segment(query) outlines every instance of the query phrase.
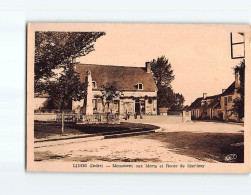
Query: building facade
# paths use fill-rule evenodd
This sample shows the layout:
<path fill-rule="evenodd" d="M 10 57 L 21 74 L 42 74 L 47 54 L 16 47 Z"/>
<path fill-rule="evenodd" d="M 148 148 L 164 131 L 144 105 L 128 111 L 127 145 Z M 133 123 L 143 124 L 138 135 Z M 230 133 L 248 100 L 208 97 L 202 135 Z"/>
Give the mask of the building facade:
<path fill-rule="evenodd" d="M 220 106 L 220 95 L 208 96 L 207 97 L 207 93 L 203 93 L 203 97 L 198 98 L 190 105 L 189 110 L 191 111 L 191 115 L 192 119 L 220 119 L 221 115 Z"/>
<path fill-rule="evenodd" d="M 146 63 L 146 67 L 137 67 L 119 66 L 105 65 L 83 64 L 77 64 L 75 70 L 77 72 L 80 74 L 80 79 L 83 83 L 85 80 L 88 84 L 86 97 L 80 101 L 72 101 L 72 109 L 75 113 L 79 113 L 83 114 L 90 115 L 97 113 L 112 113 L 121 115 L 121 116 L 129 114 L 130 115 L 138 114 L 151 115 L 157 115 L 157 88 L 152 74 L 150 68 L 150 63 Z M 108 85 L 116 82 L 116 90 L 117 95 L 110 101 L 106 100 L 106 93 L 110 93 L 104 90 L 104 86 Z"/>
<path fill-rule="evenodd" d="M 240 82 L 239 73 L 237 70 L 235 73 L 235 80 L 227 89 L 223 89 L 221 94 L 207 97 L 206 93 L 203 94 L 203 97 L 198 98 L 190 105 L 189 110 L 191 111 L 192 119 L 211 119 L 229 121 L 239 121 L 238 116 L 235 115 L 232 111 L 235 99 L 240 97 L 238 90 L 240 86 Z"/>
<path fill-rule="evenodd" d="M 232 121 L 238 120 L 238 117 L 231 111 L 233 107 L 235 99 L 240 98 L 240 93 L 239 95 L 238 90 L 240 87 L 240 81 L 239 74 L 236 70 L 235 75 L 235 81 L 225 90 L 224 91 L 221 96 L 221 108 L 223 115 L 223 120 L 234 120 Z"/>

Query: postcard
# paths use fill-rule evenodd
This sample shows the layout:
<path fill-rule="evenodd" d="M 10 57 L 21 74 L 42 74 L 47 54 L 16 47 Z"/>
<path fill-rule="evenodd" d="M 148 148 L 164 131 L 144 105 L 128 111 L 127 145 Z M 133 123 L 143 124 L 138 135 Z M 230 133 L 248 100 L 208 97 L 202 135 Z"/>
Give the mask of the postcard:
<path fill-rule="evenodd" d="M 132 172 L 155 173 L 250 173 L 250 159 L 251 95 L 250 86 L 251 76 L 250 25 L 198 24 L 167 24 L 103 23 L 28 23 L 27 28 L 27 126 L 26 165 L 27 171 L 48 172 Z"/>

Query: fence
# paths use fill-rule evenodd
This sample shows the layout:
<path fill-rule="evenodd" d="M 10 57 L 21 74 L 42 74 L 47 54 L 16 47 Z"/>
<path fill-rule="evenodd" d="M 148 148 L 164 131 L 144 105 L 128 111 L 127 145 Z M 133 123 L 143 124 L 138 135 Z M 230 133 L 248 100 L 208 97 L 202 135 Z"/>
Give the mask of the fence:
<path fill-rule="evenodd" d="M 174 115 L 181 116 L 182 115 L 182 111 L 169 111 L 168 108 L 159 108 L 158 111 L 158 115 L 162 115 L 166 116 L 169 115 Z"/>
<path fill-rule="evenodd" d="M 112 124 L 116 124 L 120 122 L 120 119 L 119 114 L 103 113 L 101 114 L 85 115 L 70 113 L 64 113 L 63 115 L 65 123 L 66 122 L 70 122 L 86 124 L 98 124 L 105 123 Z M 62 121 L 62 113 L 34 113 L 34 120 L 37 121 L 55 121 L 59 123 L 63 122 Z"/>
<path fill-rule="evenodd" d="M 181 116 L 182 115 L 182 111 L 167 111 L 167 115 L 177 115 Z"/>
<path fill-rule="evenodd" d="M 86 115 L 82 115 L 82 119 L 78 122 L 87 123 L 87 124 L 89 123 L 93 124 L 98 123 L 96 124 L 104 123 L 113 124 L 118 123 L 120 122 L 119 118 L 119 114 L 103 113 L 102 114 L 98 113 L 100 114 Z"/>
<path fill-rule="evenodd" d="M 135 116 L 130 116 L 129 119 L 125 120 L 128 122 L 142 123 L 157 124 L 177 124 L 185 122 L 191 122 L 191 112 L 182 111 L 184 112 L 178 111 L 170 111 L 169 114 L 163 115 L 164 114 L 158 115 L 143 115 L 143 116 L 141 119 L 140 116 L 134 117 Z"/>
<path fill-rule="evenodd" d="M 62 112 L 58 109 L 38 109 L 33 111 L 35 112 L 33 113 L 38 114 L 58 114 Z M 65 109 L 64 112 L 64 113 L 73 114 L 75 113 L 73 111 L 69 109 Z"/>

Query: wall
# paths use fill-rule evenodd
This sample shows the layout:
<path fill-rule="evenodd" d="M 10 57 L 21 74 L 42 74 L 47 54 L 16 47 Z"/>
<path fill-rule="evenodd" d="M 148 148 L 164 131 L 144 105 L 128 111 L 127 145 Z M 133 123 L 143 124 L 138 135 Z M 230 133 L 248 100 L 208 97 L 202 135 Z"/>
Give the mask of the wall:
<path fill-rule="evenodd" d="M 199 108 L 191 110 L 191 116 L 196 119 L 197 119 L 201 116 L 202 110 Z"/>
<path fill-rule="evenodd" d="M 136 120 L 135 118 L 131 116 L 129 120 L 126 121 L 130 122 L 142 123 L 157 124 L 173 124 L 182 123 L 182 116 L 180 115 L 170 115 L 166 116 L 160 115 L 143 115 L 143 117 L 142 121 L 138 115 Z"/>
<path fill-rule="evenodd" d="M 119 100 L 120 114 L 125 115 L 127 111 L 130 115 L 133 115 L 135 112 L 135 100 L 134 100 L 130 98 L 129 97 L 133 96 L 134 97 L 146 97 L 144 96 L 153 97 L 157 97 L 157 92 L 134 91 L 133 91 L 125 91 L 124 93 L 124 97 L 128 97 L 128 98 L 122 98 L 117 100 Z M 147 114 L 156 115 L 157 113 L 157 100 L 152 100 L 152 102 L 150 104 L 148 100 L 145 100 L 145 113 Z M 72 110 L 76 110 L 76 112 L 79 112 L 81 107 L 83 107 L 83 100 L 79 101 L 73 101 L 72 104 Z M 103 113 L 103 106 L 101 101 L 99 100 L 97 106 L 97 110 L 93 111 L 96 113 Z M 93 99 L 99 99 L 101 99 L 95 96 L 102 96 L 102 95 L 101 91 L 97 90 L 93 90 Z M 106 104 L 105 111 L 105 113 L 108 109 L 108 106 Z"/>
<path fill-rule="evenodd" d="M 121 115 L 125 115 L 126 113 L 126 112 L 130 114 L 131 115 L 133 115 L 135 112 L 135 101 L 131 99 L 127 98 L 128 99 L 121 99 L 120 102 L 120 113 Z"/>
<path fill-rule="evenodd" d="M 240 97 L 240 95 L 239 94 L 235 92 L 233 95 L 229 95 L 223 96 L 221 98 L 221 110 L 223 114 L 223 120 L 238 120 L 238 117 L 233 114 L 230 117 L 229 114 L 230 116 L 230 111 L 229 111 L 226 113 L 227 110 L 231 110 L 233 106 L 233 103 L 234 99 L 238 98 L 236 97 Z M 224 99 L 225 97 L 230 98 L 228 97 L 232 96 L 232 102 L 229 103 L 227 100 L 227 105 L 224 105 Z"/>
<path fill-rule="evenodd" d="M 34 116 L 34 121 L 56 121 L 57 117 L 57 114 L 49 113 L 44 113 L 46 114 L 42 113 L 44 114 L 39 113 L 35 113 Z"/>
<path fill-rule="evenodd" d="M 184 111 L 182 113 L 182 122 L 191 122 L 191 111 L 186 111 L 188 112 Z"/>
<path fill-rule="evenodd" d="M 222 110 L 218 108 L 217 109 L 213 109 L 213 117 L 217 117 L 219 120 L 220 118 L 219 112 Z"/>
<path fill-rule="evenodd" d="M 44 107 L 44 103 L 49 99 L 47 98 L 43 98 L 38 97 L 34 98 L 34 110 L 38 110 L 40 108 Z"/>
<path fill-rule="evenodd" d="M 145 114 L 147 114 L 156 115 L 157 113 L 157 100 L 152 100 L 151 104 L 150 102 L 149 104 L 149 100 L 145 100 Z"/>

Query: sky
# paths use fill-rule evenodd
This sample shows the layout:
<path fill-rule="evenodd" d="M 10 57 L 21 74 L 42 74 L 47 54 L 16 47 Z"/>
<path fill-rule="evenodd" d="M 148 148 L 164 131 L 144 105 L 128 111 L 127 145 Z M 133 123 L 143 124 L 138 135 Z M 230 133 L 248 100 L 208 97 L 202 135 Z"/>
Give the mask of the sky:
<path fill-rule="evenodd" d="M 78 59 L 81 63 L 94 64 L 144 67 L 146 62 L 164 55 L 170 62 L 174 71 L 175 79 L 171 84 L 175 92 L 183 94 L 185 98 L 185 105 L 190 105 L 197 97 L 201 97 L 204 92 L 208 95 L 214 95 L 219 94 L 231 84 L 234 80 L 233 67 L 239 63 L 239 59 L 231 59 L 230 32 L 234 32 L 233 40 L 237 42 L 243 37 L 237 37 L 238 27 L 218 25 L 174 25 L 152 24 L 104 24 L 96 30 L 106 32 L 106 35 L 98 39 L 94 46 L 95 50 L 87 55 Z M 237 49 L 234 49 L 234 54 L 238 56 Z M 242 51 L 241 47 L 238 52 Z"/>

